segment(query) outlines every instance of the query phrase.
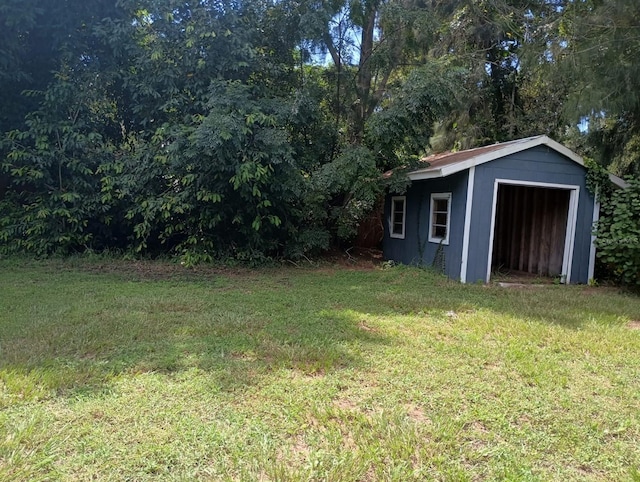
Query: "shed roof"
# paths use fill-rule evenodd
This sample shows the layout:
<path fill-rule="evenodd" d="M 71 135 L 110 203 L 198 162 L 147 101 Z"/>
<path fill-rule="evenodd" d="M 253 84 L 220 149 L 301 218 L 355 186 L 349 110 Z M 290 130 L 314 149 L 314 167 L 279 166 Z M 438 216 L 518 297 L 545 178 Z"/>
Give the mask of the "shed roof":
<path fill-rule="evenodd" d="M 462 151 L 436 154 L 427 157 L 423 160 L 430 164 L 426 167 L 410 172 L 409 177 L 412 181 L 419 180 L 445 177 L 481 164 L 535 147 L 544 145 L 558 152 L 577 164 L 584 166 L 584 161 L 579 155 L 547 136 L 543 135 L 510 141 Z M 611 181 L 617 186 L 623 188 L 628 184 L 618 177 L 610 174 Z"/>

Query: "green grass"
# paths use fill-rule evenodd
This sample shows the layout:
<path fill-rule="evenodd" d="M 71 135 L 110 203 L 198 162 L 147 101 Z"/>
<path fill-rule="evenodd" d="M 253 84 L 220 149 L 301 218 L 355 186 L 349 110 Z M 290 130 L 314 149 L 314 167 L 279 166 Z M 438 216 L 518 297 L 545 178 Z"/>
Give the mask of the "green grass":
<path fill-rule="evenodd" d="M 0 480 L 334 480 L 640 480 L 640 298 L 609 288 L 542 286 L 525 289 L 459 285 L 423 270 L 403 268 L 361 270 L 327 266 L 316 269 L 281 268 L 252 271 L 185 270 L 172 264 L 81 260 L 37 262 L 0 260 Z"/>

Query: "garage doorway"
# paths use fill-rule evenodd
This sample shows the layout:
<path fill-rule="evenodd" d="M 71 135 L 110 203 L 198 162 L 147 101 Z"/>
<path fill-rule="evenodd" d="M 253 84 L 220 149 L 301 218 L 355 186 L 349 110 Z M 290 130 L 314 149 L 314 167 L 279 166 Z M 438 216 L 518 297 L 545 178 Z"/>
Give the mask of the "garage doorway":
<path fill-rule="evenodd" d="M 505 180 L 496 180 L 493 205 L 490 257 L 487 276 L 488 280 L 492 272 L 517 277 L 538 277 L 559 278 L 563 282 L 569 282 L 577 203 L 578 186 L 569 186 L 538 183 L 517 183 Z"/>

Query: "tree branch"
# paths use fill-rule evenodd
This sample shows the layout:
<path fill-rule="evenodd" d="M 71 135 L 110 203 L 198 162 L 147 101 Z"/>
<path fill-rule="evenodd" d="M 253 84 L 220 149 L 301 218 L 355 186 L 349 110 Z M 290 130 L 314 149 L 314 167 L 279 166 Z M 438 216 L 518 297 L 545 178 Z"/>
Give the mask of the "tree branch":
<path fill-rule="evenodd" d="M 340 54 L 336 48 L 331 37 L 328 32 L 325 32 L 323 36 L 323 40 L 327 47 L 331 55 L 333 61 L 336 67 L 340 68 L 341 64 L 341 58 Z"/>

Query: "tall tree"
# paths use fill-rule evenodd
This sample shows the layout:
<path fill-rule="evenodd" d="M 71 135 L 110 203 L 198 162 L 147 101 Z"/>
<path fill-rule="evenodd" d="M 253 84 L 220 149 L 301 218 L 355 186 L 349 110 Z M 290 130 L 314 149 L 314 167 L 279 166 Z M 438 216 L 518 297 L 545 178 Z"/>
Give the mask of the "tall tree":
<path fill-rule="evenodd" d="M 566 114 L 569 121 L 588 125 L 588 137 L 582 141 L 582 147 L 602 163 L 609 166 L 618 175 L 632 174 L 640 177 L 640 60 L 637 53 L 640 48 L 640 4 L 632 0 L 590 0 L 582 2 L 568 2 L 558 25 L 558 36 L 562 42 L 560 68 L 566 82 L 574 86 Z"/>
<path fill-rule="evenodd" d="M 67 54 L 72 63 L 88 62 L 95 59 L 98 54 L 97 44 L 93 43 L 92 29 L 105 17 L 117 17 L 119 11 L 115 2 L 105 2 L 97 0 L 64 0 L 53 2 L 43 2 L 36 0 L 3 0 L 0 5 L 0 89 L 3 93 L 3 107 L 0 111 L 0 132 L 23 126 L 25 115 L 36 108 L 39 102 L 38 98 L 31 95 L 24 96 L 22 92 L 43 92 L 54 79 L 63 54 Z"/>
<path fill-rule="evenodd" d="M 333 0 L 320 2 L 315 7 L 304 12 L 302 19 L 307 37 L 329 55 L 335 72 L 335 99 L 334 108 L 339 119 L 343 116 L 347 124 L 348 142 L 361 143 L 364 137 L 366 123 L 385 98 L 389 85 L 400 70 L 406 71 L 420 63 L 416 58 L 419 52 L 426 52 L 431 46 L 429 42 L 436 27 L 436 23 L 429 5 L 409 0 L 362 0 L 347 2 Z"/>
<path fill-rule="evenodd" d="M 432 3 L 409 0 L 366 0 L 351 2 L 334 0 L 307 4 L 301 10 L 302 34 L 316 54 L 324 52 L 327 56 L 326 71 L 332 91 L 330 106 L 334 122 L 335 142 L 331 157 L 312 175 L 315 197 L 329 214 L 328 223 L 333 233 L 342 238 L 353 236 L 361 219 L 377 203 L 383 187 L 381 173 L 388 169 L 407 164 L 427 149 L 434 122 L 444 103 L 443 92 L 447 92 L 447 101 L 452 97 L 451 75 L 431 75 L 436 69 L 443 73 L 443 65 L 428 56 L 438 23 Z M 429 104 L 437 97 L 438 105 Z"/>
<path fill-rule="evenodd" d="M 442 24 L 441 38 L 433 54 L 450 59 L 451 64 L 466 68 L 467 76 L 461 87 L 459 106 L 440 124 L 433 141 L 435 149 L 467 148 L 492 142 L 539 134 L 557 135 L 565 126 L 560 114 L 566 95 L 562 84 L 554 85 L 551 75 L 555 60 L 549 49 L 555 38 L 549 38 L 549 31 L 561 14 L 561 1 L 537 0 L 482 0 L 478 1 L 460 0 L 443 3 L 441 7 L 451 20 Z"/>

